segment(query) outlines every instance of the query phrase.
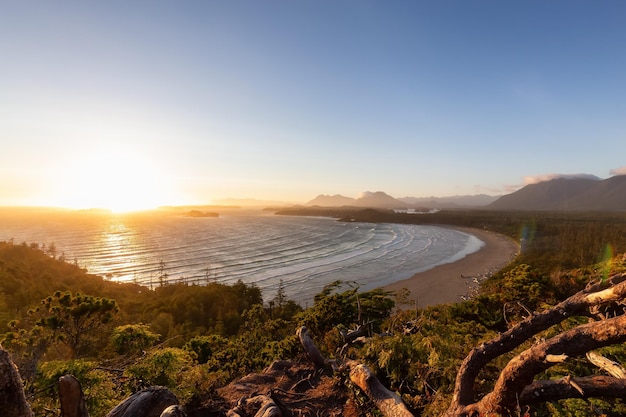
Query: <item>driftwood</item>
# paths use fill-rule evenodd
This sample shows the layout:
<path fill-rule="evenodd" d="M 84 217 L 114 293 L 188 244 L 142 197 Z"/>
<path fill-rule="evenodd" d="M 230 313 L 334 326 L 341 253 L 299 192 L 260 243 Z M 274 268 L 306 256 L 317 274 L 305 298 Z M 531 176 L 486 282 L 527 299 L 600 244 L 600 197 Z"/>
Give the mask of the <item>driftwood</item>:
<path fill-rule="evenodd" d="M 4 417 L 33 417 L 32 411 L 26 400 L 23 387 L 23 383 L 20 376 L 17 368 L 13 362 L 9 353 L 0 346 L 0 408 Z"/>
<path fill-rule="evenodd" d="M 122 402 L 106 415 L 106 417 L 160 417 L 167 408 L 172 405 L 178 405 L 178 401 L 175 395 L 167 388 L 158 386 L 144 389 L 132 395 Z"/>
<path fill-rule="evenodd" d="M 515 349 L 539 333 L 573 316 L 598 317 L 597 311 L 612 304 L 626 302 L 626 272 L 592 285 L 546 311 L 532 315 L 497 337 L 473 349 L 462 363 L 459 369 L 451 403 L 442 417 L 478 416 L 494 414 L 509 415 L 517 413 L 520 407 L 567 398 L 584 398 L 593 397 L 626 398 L 626 384 L 623 367 L 590 351 L 598 348 L 626 342 L 626 315 L 611 317 L 604 315 L 603 319 L 575 327 L 534 345 L 510 360 L 501 372 L 492 391 L 476 401 L 477 394 L 474 390 L 475 380 L 481 370 L 492 360 Z M 350 369 L 351 380 L 363 390 L 386 417 L 407 416 L 412 415 L 397 395 L 384 387 L 367 367 L 352 361 L 347 361 L 344 365 Z M 558 363 L 564 362 L 570 357 L 578 357 L 586 354 L 591 362 L 612 375 L 575 378 L 567 376 L 559 380 L 534 381 L 536 375 Z M 306 328 L 302 327 L 297 333 L 305 350 L 316 366 L 322 367 L 331 362 L 324 357 L 317 348 Z"/>
<path fill-rule="evenodd" d="M 81 385 L 79 381 L 72 375 L 65 375 L 59 378 L 59 396 L 61 412 L 61 417 L 89 417 Z"/>

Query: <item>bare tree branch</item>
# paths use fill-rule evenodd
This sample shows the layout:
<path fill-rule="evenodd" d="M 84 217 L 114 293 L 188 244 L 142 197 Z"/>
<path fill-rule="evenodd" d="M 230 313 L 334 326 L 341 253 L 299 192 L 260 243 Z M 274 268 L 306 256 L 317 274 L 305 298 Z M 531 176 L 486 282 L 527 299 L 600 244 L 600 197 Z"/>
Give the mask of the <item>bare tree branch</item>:
<path fill-rule="evenodd" d="M 589 308 L 594 305 L 605 304 L 621 300 L 626 296 L 626 273 L 621 273 L 610 278 L 591 285 L 548 310 L 531 316 L 489 342 L 484 343 L 471 351 L 462 363 L 456 381 L 451 405 L 445 414 L 447 416 L 461 415 L 465 406 L 470 405 L 475 399 L 474 382 L 478 374 L 484 366 L 494 359 L 516 348 L 535 335 L 572 316 L 579 315 L 586 315 Z"/>
<path fill-rule="evenodd" d="M 620 316 L 615 318 L 586 324 L 569 330 L 528 349 L 512 359 L 502 371 L 491 393 L 487 394 L 477 405 L 481 410 L 492 410 L 498 412 L 512 409 L 516 406 L 518 397 L 524 387 L 532 383 L 535 375 L 554 365 L 544 360 L 548 354 L 565 354 L 569 356 L 579 356 L 593 349 L 626 341 L 626 316 Z"/>

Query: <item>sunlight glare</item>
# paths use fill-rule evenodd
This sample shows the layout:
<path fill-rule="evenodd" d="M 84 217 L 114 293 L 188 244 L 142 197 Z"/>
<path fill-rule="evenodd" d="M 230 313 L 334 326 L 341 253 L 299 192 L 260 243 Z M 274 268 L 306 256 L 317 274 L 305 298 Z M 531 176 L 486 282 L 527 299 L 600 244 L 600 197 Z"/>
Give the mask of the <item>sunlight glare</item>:
<path fill-rule="evenodd" d="M 126 149 L 113 149 L 105 151 L 96 152 L 83 158 L 81 162 L 67 169 L 68 179 L 65 184 L 72 184 L 65 191 L 60 205 L 70 208 L 98 208 L 107 209 L 113 212 L 125 212 L 152 209 L 168 203 L 167 182 L 165 177 L 157 167 L 138 155 L 133 154 Z"/>

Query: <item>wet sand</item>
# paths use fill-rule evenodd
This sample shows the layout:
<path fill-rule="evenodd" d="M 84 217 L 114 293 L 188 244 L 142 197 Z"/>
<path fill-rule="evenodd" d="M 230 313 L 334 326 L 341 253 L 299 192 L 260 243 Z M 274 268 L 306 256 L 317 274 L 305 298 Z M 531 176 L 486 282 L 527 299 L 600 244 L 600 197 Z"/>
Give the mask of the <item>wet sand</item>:
<path fill-rule="evenodd" d="M 509 237 L 479 229 L 456 227 L 453 228 L 473 235 L 485 243 L 481 249 L 455 262 L 437 266 L 432 269 L 418 273 L 411 278 L 386 285 L 384 289 L 392 291 L 399 291 L 407 288 L 410 292 L 409 299 L 412 304 L 398 307 L 405 308 L 425 307 L 432 305 L 462 301 L 462 297 L 466 296 L 479 285 L 481 280 L 503 268 L 511 262 L 519 252 L 519 244 Z"/>

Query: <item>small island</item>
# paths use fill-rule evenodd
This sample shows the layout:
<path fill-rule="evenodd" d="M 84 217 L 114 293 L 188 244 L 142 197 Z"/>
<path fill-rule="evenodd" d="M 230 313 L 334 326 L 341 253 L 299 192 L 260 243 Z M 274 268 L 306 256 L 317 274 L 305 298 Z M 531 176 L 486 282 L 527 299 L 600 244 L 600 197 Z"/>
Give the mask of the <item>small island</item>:
<path fill-rule="evenodd" d="M 187 216 L 192 217 L 219 217 L 219 213 L 215 212 L 206 212 L 198 210 L 191 210 L 186 213 Z"/>

